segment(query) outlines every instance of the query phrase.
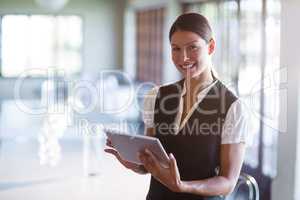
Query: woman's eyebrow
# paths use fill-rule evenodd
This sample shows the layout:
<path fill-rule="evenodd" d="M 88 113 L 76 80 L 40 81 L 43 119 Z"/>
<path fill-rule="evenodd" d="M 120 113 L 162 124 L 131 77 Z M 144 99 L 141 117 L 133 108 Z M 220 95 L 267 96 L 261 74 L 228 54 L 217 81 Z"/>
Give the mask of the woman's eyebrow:
<path fill-rule="evenodd" d="M 195 40 L 188 42 L 182 45 L 184 46 L 188 45 L 192 43 L 198 42 L 198 40 Z M 171 43 L 172 46 L 180 46 L 174 43 Z"/>
<path fill-rule="evenodd" d="M 184 46 L 188 45 L 192 43 L 198 42 L 198 40 L 194 40 L 190 42 L 188 42 L 185 44 L 184 45 Z"/>

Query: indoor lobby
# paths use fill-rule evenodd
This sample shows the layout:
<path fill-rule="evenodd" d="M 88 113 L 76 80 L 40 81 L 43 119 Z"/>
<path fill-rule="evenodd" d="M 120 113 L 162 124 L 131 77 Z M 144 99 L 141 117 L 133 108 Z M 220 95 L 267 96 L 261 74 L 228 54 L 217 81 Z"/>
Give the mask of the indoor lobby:
<path fill-rule="evenodd" d="M 169 39 L 169 31 L 172 24 L 180 14 L 192 12 L 201 14 L 207 17 L 212 26 L 216 47 L 212 59 L 214 68 L 220 80 L 236 95 L 243 101 L 250 116 L 249 120 L 251 124 L 242 171 L 236 190 L 225 199 L 300 200 L 300 67 L 300 29 L 297 25 L 297 21 L 300 17 L 300 0 L 98 0 L 0 0 L 0 200 L 53 200 L 74 199 L 137 200 L 146 199 L 151 176 L 138 174 L 124 167 L 111 155 L 104 152 L 106 145 L 105 128 L 116 129 L 134 135 L 145 135 L 144 111 L 145 98 L 153 88 L 180 80 L 182 77 L 172 62 L 171 47 Z"/>

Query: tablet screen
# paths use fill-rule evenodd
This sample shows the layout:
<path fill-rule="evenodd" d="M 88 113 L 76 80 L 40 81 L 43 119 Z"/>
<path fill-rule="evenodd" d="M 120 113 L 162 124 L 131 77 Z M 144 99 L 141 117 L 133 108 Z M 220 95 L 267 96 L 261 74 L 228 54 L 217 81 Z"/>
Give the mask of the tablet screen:
<path fill-rule="evenodd" d="M 165 167 L 168 167 L 169 159 L 163 147 L 158 139 L 154 137 L 137 135 L 131 135 L 110 130 L 105 130 L 107 137 L 111 140 L 112 144 L 116 150 L 120 153 L 121 157 L 125 160 L 139 164 L 142 164 L 138 157 L 138 153 L 146 148 L 150 150 Z"/>

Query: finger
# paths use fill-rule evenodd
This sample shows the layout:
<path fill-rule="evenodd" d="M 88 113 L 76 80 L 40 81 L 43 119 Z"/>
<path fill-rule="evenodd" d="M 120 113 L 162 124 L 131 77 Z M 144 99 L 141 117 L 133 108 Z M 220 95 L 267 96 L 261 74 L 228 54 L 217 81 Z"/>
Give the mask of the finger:
<path fill-rule="evenodd" d="M 143 165 L 146 170 L 154 177 L 156 177 L 156 172 L 152 165 L 147 162 L 143 162 Z"/>
<path fill-rule="evenodd" d="M 152 153 L 148 150 L 147 154 L 146 151 L 146 149 L 143 154 L 141 155 L 143 155 L 142 159 L 144 159 L 144 160 L 143 164 L 146 170 L 154 177 L 163 184 L 163 183 L 160 176 L 161 167 L 159 162 L 153 153 Z"/>
<path fill-rule="evenodd" d="M 108 138 L 106 141 L 106 145 L 110 147 L 113 147 L 112 143 Z"/>
<path fill-rule="evenodd" d="M 147 159 L 147 155 L 143 152 L 138 152 L 138 157 L 142 163 L 142 164 L 146 166 L 147 165 L 149 165 L 149 163 Z"/>
<path fill-rule="evenodd" d="M 140 151 L 142 152 L 139 152 L 139 158 L 146 170 L 152 174 L 153 176 L 155 171 L 155 170 L 151 161 L 149 155 L 147 155 L 144 151 Z"/>
<path fill-rule="evenodd" d="M 133 163 L 127 162 L 125 159 L 124 161 L 120 154 L 117 150 L 110 148 L 106 148 L 108 149 L 104 149 L 104 151 L 113 155 L 118 159 L 118 161 L 126 167 L 127 167 Z"/>
<path fill-rule="evenodd" d="M 171 152 L 169 156 L 170 158 L 170 160 L 171 172 L 174 178 L 175 177 L 177 178 L 175 179 L 180 179 L 180 174 L 177 166 L 177 162 L 173 154 Z"/>
<path fill-rule="evenodd" d="M 108 149 L 104 149 L 104 151 L 113 155 L 122 163 L 125 161 L 121 158 L 121 157 L 120 153 L 116 150 L 112 148 L 106 148 Z"/>
<path fill-rule="evenodd" d="M 150 150 L 146 149 L 145 148 L 145 153 L 147 157 L 147 161 L 154 167 L 158 169 L 162 167 L 161 166 L 160 163 L 156 157 Z"/>
<path fill-rule="evenodd" d="M 140 160 L 142 164 L 146 161 L 145 160 L 144 156 L 142 152 L 138 152 L 137 155 L 138 159 Z"/>
<path fill-rule="evenodd" d="M 120 155 L 119 154 L 118 151 L 112 148 L 107 148 L 103 150 L 107 153 L 108 153 L 112 154 L 116 156 Z"/>

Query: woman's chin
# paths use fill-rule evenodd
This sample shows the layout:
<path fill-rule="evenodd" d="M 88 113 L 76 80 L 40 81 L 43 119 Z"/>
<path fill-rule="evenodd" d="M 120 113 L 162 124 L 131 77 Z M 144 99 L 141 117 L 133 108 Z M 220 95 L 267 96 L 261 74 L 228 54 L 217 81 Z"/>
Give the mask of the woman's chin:
<path fill-rule="evenodd" d="M 182 71 L 182 76 L 183 74 L 184 78 L 193 78 L 199 75 L 200 73 L 198 71 L 192 70 L 186 70 Z"/>

